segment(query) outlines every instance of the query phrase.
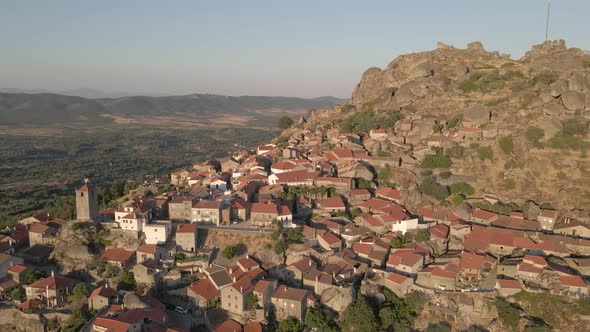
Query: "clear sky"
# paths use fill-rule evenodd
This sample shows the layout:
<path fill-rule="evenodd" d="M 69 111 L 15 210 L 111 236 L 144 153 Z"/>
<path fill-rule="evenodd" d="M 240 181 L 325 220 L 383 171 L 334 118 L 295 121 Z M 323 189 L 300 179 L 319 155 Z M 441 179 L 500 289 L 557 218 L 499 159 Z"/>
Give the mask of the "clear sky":
<path fill-rule="evenodd" d="M 488 50 L 497 50 L 520 58 L 533 44 L 542 43 L 544 36 L 545 0 L 462 0 L 314 1 L 250 0 L 228 1 L 219 0 L 197 1 L 123 1 L 0 0 L 0 88 L 32 88 L 56 91 L 83 88 L 132 93 L 162 94 L 212 93 L 234 95 L 273 95 L 309 97 L 327 95 L 349 97 L 364 70 L 373 66 L 383 67 L 399 54 L 434 49 L 438 40 L 461 48 L 472 40 L 480 40 Z M 550 39 L 564 38 L 568 45 L 590 50 L 590 0 L 552 0 Z"/>

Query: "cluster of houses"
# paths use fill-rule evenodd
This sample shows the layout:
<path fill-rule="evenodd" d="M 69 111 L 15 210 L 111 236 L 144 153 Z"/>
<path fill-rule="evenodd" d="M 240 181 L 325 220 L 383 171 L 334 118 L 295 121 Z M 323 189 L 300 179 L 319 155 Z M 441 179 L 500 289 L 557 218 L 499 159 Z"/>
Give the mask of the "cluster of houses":
<path fill-rule="evenodd" d="M 401 297 L 415 290 L 443 292 L 496 292 L 505 297 L 521 291 L 546 291 L 576 298 L 589 297 L 590 258 L 590 226 L 575 220 L 560 219 L 557 211 L 545 209 L 533 220 L 527 220 L 521 212 L 504 215 L 476 208 L 462 218 L 449 209 L 424 206 L 412 212 L 405 208 L 403 192 L 389 187 L 357 188 L 358 179 L 373 180 L 371 168 L 406 167 L 415 163 L 415 158 L 405 154 L 393 157 L 372 156 L 369 145 L 387 140 L 403 149 L 406 141 L 395 138 L 399 131 L 412 137 L 412 121 L 405 119 L 389 130 L 373 129 L 361 144 L 360 136 L 329 129 L 325 137 L 305 132 L 289 139 L 288 146 L 264 145 L 253 151 L 239 151 L 228 157 L 194 164 L 191 168 L 172 172 L 169 179 L 159 178 L 156 186 L 172 185 L 176 188 L 153 197 L 136 197 L 114 209 L 98 210 L 97 188 L 87 182 L 76 190 L 77 221 L 97 221 L 114 231 L 126 233 L 143 240 L 138 248 L 107 246 L 99 258 L 102 262 L 132 271 L 136 282 L 148 288 L 179 284 L 190 301 L 185 306 L 202 310 L 223 309 L 230 318 L 212 327 L 216 331 L 258 331 L 271 314 L 279 320 L 292 317 L 303 321 L 307 309 L 320 304 L 338 311 L 343 302 L 325 294 L 337 294 L 359 283 L 375 283 L 389 289 Z M 56 273 L 26 285 L 23 279 L 31 264 L 45 264 L 59 231 L 69 222 L 42 214 L 22 220 L 9 234 L 0 235 L 0 293 L 4 294 L 17 287 L 25 288 L 26 300 L 18 305 L 25 310 L 63 306 L 76 281 Z M 304 243 L 289 251 L 287 263 L 271 266 L 247 253 L 226 266 L 212 261 L 199 239 L 199 228 L 233 232 L 253 232 L 275 227 L 278 222 L 287 228 L 299 230 Z M 133 331 L 150 326 L 169 327 L 164 305 L 152 295 L 136 295 L 123 301 L 119 293 L 105 282 L 97 284 L 88 298 L 88 306 L 101 312 L 92 321 L 93 331 Z M 488 123 L 464 117 L 461 133 Z M 183 269 L 184 262 L 175 261 L 178 252 L 198 263 Z M 336 145 L 325 152 L 319 147 L 326 142 Z M 187 270 L 191 281 L 183 286 Z"/>

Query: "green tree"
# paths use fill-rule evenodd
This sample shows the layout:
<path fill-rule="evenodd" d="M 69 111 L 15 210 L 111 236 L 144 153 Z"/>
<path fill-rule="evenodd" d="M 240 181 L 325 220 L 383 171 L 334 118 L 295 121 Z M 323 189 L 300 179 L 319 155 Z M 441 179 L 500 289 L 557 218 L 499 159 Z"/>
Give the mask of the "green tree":
<path fill-rule="evenodd" d="M 286 116 L 282 116 L 278 121 L 278 126 L 279 128 L 284 130 L 290 128 L 294 122 L 292 119 Z"/>
<path fill-rule="evenodd" d="M 489 146 L 485 146 L 487 147 L 479 147 L 477 151 L 478 153 L 479 158 L 482 160 L 487 160 L 485 159 L 493 160 L 493 151 L 491 147 Z"/>
<path fill-rule="evenodd" d="M 356 301 L 349 304 L 342 314 L 341 319 L 341 326 L 344 331 L 367 332 L 373 332 L 379 330 L 379 325 L 378 320 L 373 309 L 365 297 L 360 293 Z"/>
<path fill-rule="evenodd" d="M 22 288 L 18 287 L 17 287 L 8 292 L 7 296 L 10 300 L 15 301 L 20 301 L 24 298 L 24 294 Z"/>
<path fill-rule="evenodd" d="M 398 248 L 402 247 L 405 242 L 404 236 L 402 235 L 398 235 L 390 241 L 390 244 L 391 248 Z"/>
<path fill-rule="evenodd" d="M 106 268 L 106 272 L 105 277 L 108 278 L 114 277 L 118 276 L 121 271 L 120 267 L 116 265 L 109 263 L 108 263 Z"/>
<path fill-rule="evenodd" d="M 83 314 L 81 310 L 77 309 L 78 310 L 74 310 L 65 322 L 63 327 L 63 331 L 66 332 L 72 332 L 79 331 L 80 328 L 87 322 L 89 317 L 88 317 L 84 314 Z"/>
<path fill-rule="evenodd" d="M 419 187 L 420 191 L 426 194 L 439 200 L 443 200 L 450 195 L 448 187 L 441 185 L 437 181 L 430 177 L 425 177 Z"/>
<path fill-rule="evenodd" d="M 498 312 L 498 316 L 505 327 L 510 329 L 513 331 L 518 331 L 519 322 L 520 318 L 520 314 L 518 308 L 514 305 L 501 299 L 497 299 L 494 304 Z"/>
<path fill-rule="evenodd" d="M 72 290 L 72 292 L 69 296 L 70 301 L 77 302 L 84 300 L 88 297 L 89 293 L 87 286 L 85 283 L 81 282 L 76 285 Z"/>
<path fill-rule="evenodd" d="M 176 261 L 184 261 L 186 259 L 186 255 L 184 253 L 180 252 L 176 252 L 174 256 Z"/>
<path fill-rule="evenodd" d="M 453 194 L 462 193 L 467 195 L 468 196 L 473 195 L 475 192 L 474 188 L 467 183 L 465 182 L 459 182 L 451 184 L 450 188 L 450 192 Z"/>
<path fill-rule="evenodd" d="M 452 162 L 450 158 L 446 155 L 439 153 L 437 153 L 437 154 L 425 156 L 420 166 L 420 167 L 424 168 L 428 168 L 432 169 L 437 168 L 449 168 L 452 164 Z"/>
<path fill-rule="evenodd" d="M 251 309 L 255 309 L 258 303 L 258 299 L 257 296 L 251 293 L 251 294 L 248 295 L 246 305 L 247 303 L 247 307 Z"/>
<path fill-rule="evenodd" d="M 237 252 L 237 250 L 235 246 L 227 246 L 223 249 L 222 254 L 222 256 L 227 259 L 231 259 L 235 257 Z"/>
<path fill-rule="evenodd" d="M 388 165 L 384 166 L 386 167 L 381 168 L 380 172 L 379 170 L 378 177 L 379 183 L 383 185 L 389 182 L 393 173 L 393 172 L 392 168 Z"/>
<path fill-rule="evenodd" d="M 300 321 L 295 318 L 291 317 L 288 318 L 279 322 L 277 330 L 279 332 L 302 332 L 303 330 L 303 326 Z"/>
<path fill-rule="evenodd" d="M 30 284 L 40 279 L 47 277 L 47 273 L 43 271 L 35 268 L 30 270 L 25 274 L 25 282 L 26 284 Z"/>
<path fill-rule="evenodd" d="M 125 290 L 135 290 L 137 285 L 136 284 L 133 273 L 126 269 L 123 269 L 120 277 L 118 281 L 119 283 L 119 288 Z"/>
<path fill-rule="evenodd" d="M 293 243 L 299 243 L 303 242 L 304 237 L 300 228 L 292 228 L 287 231 L 287 236 L 289 241 Z"/>
<path fill-rule="evenodd" d="M 506 154 L 510 154 L 513 152 L 514 146 L 513 140 L 511 136 L 506 136 L 499 139 L 499 145 L 502 151 Z"/>
<path fill-rule="evenodd" d="M 528 126 L 526 130 L 525 135 L 527 141 L 537 148 L 543 148 L 543 144 L 539 141 L 544 137 L 545 134 L 543 129 L 532 126 Z"/>
<path fill-rule="evenodd" d="M 356 207 L 354 209 L 353 207 L 350 211 L 351 216 L 353 219 L 357 217 L 361 214 L 362 214 L 362 210 L 360 208 Z"/>
<path fill-rule="evenodd" d="M 430 233 L 426 231 L 421 230 L 417 232 L 415 240 L 417 241 L 415 242 L 424 242 L 429 240 L 430 238 Z"/>
<path fill-rule="evenodd" d="M 358 189 L 370 189 L 372 186 L 372 182 L 367 180 L 363 178 L 356 178 L 357 186 Z"/>

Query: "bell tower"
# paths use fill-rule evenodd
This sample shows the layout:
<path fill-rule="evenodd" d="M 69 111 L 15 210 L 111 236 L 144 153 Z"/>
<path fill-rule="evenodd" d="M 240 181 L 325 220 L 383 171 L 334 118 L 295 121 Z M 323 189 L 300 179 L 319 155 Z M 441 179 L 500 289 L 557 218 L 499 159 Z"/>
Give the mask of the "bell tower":
<path fill-rule="evenodd" d="M 98 194 L 96 188 L 90 184 L 88 179 L 85 179 L 85 184 L 76 190 L 76 218 L 81 221 L 88 221 L 96 219 L 98 216 Z"/>

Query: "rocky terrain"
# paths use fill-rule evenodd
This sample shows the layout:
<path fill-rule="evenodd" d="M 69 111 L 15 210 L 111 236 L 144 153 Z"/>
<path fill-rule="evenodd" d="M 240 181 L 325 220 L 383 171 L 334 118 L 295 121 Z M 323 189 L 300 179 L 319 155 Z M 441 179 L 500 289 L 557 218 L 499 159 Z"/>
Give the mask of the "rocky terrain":
<path fill-rule="evenodd" d="M 370 129 L 386 129 L 392 138 L 403 140 L 405 151 L 389 141 L 383 141 L 364 147 L 375 156 L 408 155 L 421 162 L 425 155 L 434 154 L 431 148 L 434 137 L 442 143 L 443 151 L 453 162 L 449 167 L 419 167 L 394 170 L 390 182 L 411 194 L 410 207 L 429 201 L 430 197 L 420 196 L 416 189 L 422 180 L 426 169 L 433 168 L 436 177 L 442 171 L 447 172 L 447 177 L 437 177 L 438 182 L 465 181 L 475 188 L 474 198 L 480 198 L 485 194 L 494 194 L 504 202 L 512 202 L 522 206 L 527 200 L 566 211 L 573 210 L 574 217 L 588 221 L 588 216 L 575 210 L 590 205 L 589 176 L 590 163 L 587 157 L 587 149 L 589 145 L 588 124 L 590 117 L 590 53 L 576 48 L 567 48 L 563 39 L 536 45 L 520 59 L 516 60 L 507 55 L 485 50 L 481 42 L 473 42 L 463 49 L 439 43 L 436 50 L 399 56 L 383 69 L 374 67 L 366 70 L 348 102 L 327 112 L 315 114 L 286 133 L 290 135 L 308 131 L 325 133 L 336 126 L 343 133 L 350 129 L 350 123 L 368 113 L 367 119 L 398 114 L 399 118 L 392 127 L 376 121 L 372 126 L 357 126 L 361 130 L 351 130 L 367 140 Z M 462 138 L 461 128 L 470 126 L 481 133 L 482 138 L 470 140 Z M 400 124 L 408 126 L 400 131 Z"/>

